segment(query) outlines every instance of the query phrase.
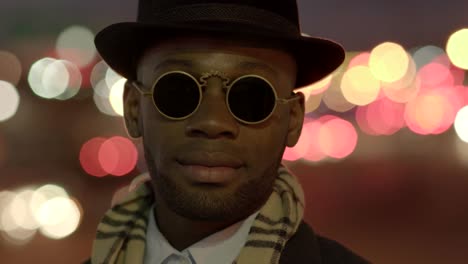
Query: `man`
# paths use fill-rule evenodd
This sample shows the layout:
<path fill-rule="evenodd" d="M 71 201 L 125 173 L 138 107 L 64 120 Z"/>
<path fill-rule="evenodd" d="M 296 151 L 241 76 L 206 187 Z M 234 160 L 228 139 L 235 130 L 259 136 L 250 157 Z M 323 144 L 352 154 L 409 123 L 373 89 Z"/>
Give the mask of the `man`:
<path fill-rule="evenodd" d="M 185 0 L 140 0 L 138 22 L 110 25 L 96 36 L 96 45 L 104 60 L 115 70 L 128 79 L 124 96 L 125 122 L 129 135 L 142 140 L 151 180 L 140 185 L 126 197 L 107 212 L 99 226 L 90 263 L 146 263 L 150 264 L 171 263 L 368 263 L 337 243 L 317 235 L 303 222 L 304 196 L 300 185 L 294 176 L 280 164 L 286 146 L 292 147 L 298 142 L 304 118 L 304 96 L 292 90 L 319 80 L 329 74 L 340 65 L 345 54 L 338 44 L 327 40 L 300 35 L 296 0 L 270 1 L 265 0 L 207 1 Z"/>

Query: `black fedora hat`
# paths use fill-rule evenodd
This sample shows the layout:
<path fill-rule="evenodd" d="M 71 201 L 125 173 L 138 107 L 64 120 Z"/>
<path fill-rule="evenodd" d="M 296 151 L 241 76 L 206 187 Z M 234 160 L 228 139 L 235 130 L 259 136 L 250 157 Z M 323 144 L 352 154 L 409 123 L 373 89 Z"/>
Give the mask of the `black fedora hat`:
<path fill-rule="evenodd" d="M 97 49 L 101 56 L 115 71 L 128 79 L 136 79 L 136 63 L 145 48 L 162 40 L 186 35 L 205 36 L 216 38 L 233 39 L 259 40 L 263 43 L 272 43 L 285 49 L 295 57 L 298 67 L 296 88 L 305 86 L 319 80 L 333 72 L 344 61 L 344 50 L 339 44 L 327 39 L 302 35 L 299 26 L 299 20 L 296 0 L 283 0 L 279 1 L 265 0 L 140 0 L 139 5 L 137 22 L 124 22 L 111 25 L 105 28 L 96 35 L 95 42 Z"/>

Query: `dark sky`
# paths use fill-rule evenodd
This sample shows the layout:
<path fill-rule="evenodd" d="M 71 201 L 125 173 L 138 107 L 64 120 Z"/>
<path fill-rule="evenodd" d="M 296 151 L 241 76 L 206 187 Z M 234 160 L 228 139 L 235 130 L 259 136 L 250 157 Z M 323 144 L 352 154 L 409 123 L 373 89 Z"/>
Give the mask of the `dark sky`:
<path fill-rule="evenodd" d="M 336 0 L 319 1 L 307 0 L 299 0 L 299 6 L 302 29 L 305 33 L 334 39 L 341 43 L 349 50 L 366 50 L 384 41 L 396 41 L 408 48 L 421 45 L 433 44 L 443 46 L 451 32 L 463 27 L 468 27 L 468 1 L 464 0 L 441 1 L 437 0 L 392 1 L 374 0 L 360 0 L 356 1 Z M 81 24 L 87 26 L 96 31 L 111 23 L 131 20 L 135 18 L 137 1 L 123 0 L 27 0 L 0 0 L 0 46 L 6 41 L 27 36 L 42 35 L 50 35 L 54 38 L 64 28 L 72 24 Z"/>

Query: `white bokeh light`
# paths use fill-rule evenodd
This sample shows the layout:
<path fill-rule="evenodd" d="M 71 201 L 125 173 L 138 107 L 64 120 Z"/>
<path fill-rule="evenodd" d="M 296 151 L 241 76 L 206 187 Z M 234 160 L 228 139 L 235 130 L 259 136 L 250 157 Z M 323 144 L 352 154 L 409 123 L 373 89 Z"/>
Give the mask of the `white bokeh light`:
<path fill-rule="evenodd" d="M 95 104 L 99 110 L 101 112 L 107 115 L 114 116 L 119 116 L 113 109 L 111 105 L 111 103 L 109 99 L 111 90 L 107 85 L 105 80 L 103 79 L 94 87 L 94 91 L 93 98 Z"/>
<path fill-rule="evenodd" d="M 7 231 L 17 228 L 9 212 L 11 203 L 15 197 L 17 195 L 13 192 L 9 191 L 1 191 L 0 194 L 0 230 Z"/>
<path fill-rule="evenodd" d="M 50 238 L 55 239 L 61 239 L 66 237 L 73 233 L 78 227 L 80 222 L 81 217 L 81 213 L 77 204 L 72 200 L 68 198 L 62 197 L 57 197 L 47 201 L 39 208 L 38 213 L 38 219 L 41 224 L 40 230 L 42 234 Z"/>
<path fill-rule="evenodd" d="M 30 205 L 34 191 L 29 189 L 25 189 L 17 193 L 15 197 L 11 202 L 9 209 L 9 213 L 15 222 L 20 228 L 24 229 L 33 230 L 38 228 L 39 226 L 34 216 L 34 212 L 31 209 Z"/>
<path fill-rule="evenodd" d="M 0 80 L 0 122 L 5 121 L 9 119 L 15 115 L 18 109 L 20 100 L 19 94 L 16 88 L 10 83 L 3 81 Z"/>
<path fill-rule="evenodd" d="M 454 126 L 456 132 L 459 138 L 463 141 L 468 143 L 468 106 L 465 106 L 458 112 L 455 119 Z"/>
<path fill-rule="evenodd" d="M 94 59 L 97 53 L 95 48 L 94 41 L 94 35 L 91 30 L 82 26 L 71 26 L 63 31 L 59 36 L 57 40 L 56 47 L 58 55 L 63 59 L 74 62 L 78 67 L 83 67 L 91 63 Z"/>
<path fill-rule="evenodd" d="M 127 79 L 121 78 L 119 81 L 115 82 L 111 89 L 109 97 L 110 103 L 115 113 L 116 113 L 121 116 L 123 116 L 123 99 L 124 87 L 126 80 Z"/>
<path fill-rule="evenodd" d="M 67 71 L 67 74 L 69 78 L 68 82 L 66 83 L 66 87 L 64 92 L 57 96 L 55 98 L 59 100 L 67 100 L 77 95 L 81 87 L 82 81 L 82 77 L 81 73 L 79 69 L 76 65 L 69 61 L 61 60 Z"/>

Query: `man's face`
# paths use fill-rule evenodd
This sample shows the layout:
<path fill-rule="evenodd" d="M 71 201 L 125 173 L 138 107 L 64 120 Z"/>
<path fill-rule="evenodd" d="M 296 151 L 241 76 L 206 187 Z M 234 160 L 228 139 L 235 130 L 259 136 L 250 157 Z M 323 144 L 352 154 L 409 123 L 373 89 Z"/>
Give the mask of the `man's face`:
<path fill-rule="evenodd" d="M 286 145 L 292 146 L 296 143 L 300 133 L 304 113 L 303 98 L 287 104 L 278 104 L 272 116 L 260 124 L 252 125 L 241 123 L 232 116 L 226 105 L 226 94 L 219 77 L 210 77 L 203 92 L 201 104 L 194 114 L 184 120 L 170 120 L 163 116 L 154 106 L 151 96 L 143 97 L 133 89 L 128 90 L 125 100 L 125 117 L 128 130 L 132 136 L 142 136 L 147 164 L 151 175 L 156 197 L 177 214 L 191 219 L 221 221 L 240 219 L 252 213 L 264 204 L 271 193 L 274 180 Z M 206 39 L 177 39 L 160 44 L 145 53 L 138 66 L 138 78 L 148 92 L 156 79 L 166 72 L 177 70 L 185 71 L 199 80 L 201 75 L 213 71 L 221 72 L 232 81 L 241 76 L 253 74 L 263 77 L 271 82 L 280 98 L 289 98 L 295 82 L 296 68 L 294 60 L 286 53 L 278 50 L 250 47 Z"/>

